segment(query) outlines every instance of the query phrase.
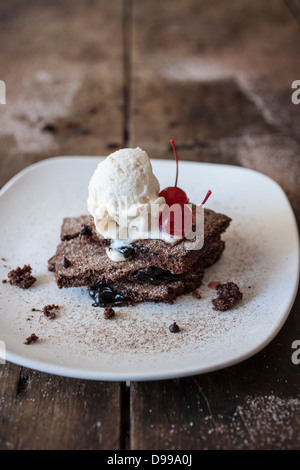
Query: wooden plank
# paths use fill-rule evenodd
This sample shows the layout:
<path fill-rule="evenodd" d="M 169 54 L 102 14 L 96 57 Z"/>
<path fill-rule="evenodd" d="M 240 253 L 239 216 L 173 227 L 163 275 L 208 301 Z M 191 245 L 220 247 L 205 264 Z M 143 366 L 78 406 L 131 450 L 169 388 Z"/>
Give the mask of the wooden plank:
<path fill-rule="evenodd" d="M 155 2 L 148 0 L 142 3 L 135 0 L 133 4 L 132 21 L 131 92 L 130 145 L 143 147 L 154 158 L 173 158 L 168 139 L 174 138 L 181 159 L 242 165 L 261 171 L 277 180 L 286 191 L 300 220 L 299 159 L 298 109 L 291 102 L 290 84 L 300 74 L 297 58 L 299 47 L 299 28 L 282 1 L 277 1 L 267 6 L 258 1 L 246 2 L 241 10 L 234 1 L 224 3 L 192 0 Z M 300 303 L 299 297 L 285 326 L 275 340 L 259 354 L 245 362 L 221 371 L 181 380 L 139 383 L 131 383 L 131 449 L 291 449 L 300 447 L 298 428 L 300 419 L 299 368 L 291 360 L 291 343 L 300 337 L 298 322 Z"/>
<path fill-rule="evenodd" d="M 123 144 L 123 0 L 110 1 L 68 0 L 64 1 L 30 0 L 26 2 L 12 0 L 0 4 L 0 61 L 1 65 L 0 78 L 6 85 L 6 104 L 0 106 L 0 187 L 17 172 L 33 162 L 58 155 L 102 155 Z M 118 449 L 121 445 L 121 385 L 117 383 L 106 383 L 63 378 L 28 370 L 8 363 L 0 366 L 1 413 L 0 418 L 0 449 Z"/>
<path fill-rule="evenodd" d="M 123 144 L 123 61 L 122 0 L 109 1 L 70 0 L 62 1 L 31 0 L 24 3 L 17 0 L 1 2 L 0 9 L 1 26 L 0 31 L 0 61 L 1 65 L 0 78 L 6 85 L 6 104 L 0 106 L 0 187 L 17 172 L 32 163 L 42 159 L 59 155 L 104 155 Z"/>
<path fill-rule="evenodd" d="M 299 365 L 292 363 L 291 356 L 294 351 L 291 347 L 294 340 L 300 337 L 299 323 L 300 295 L 286 324 L 274 341 L 260 353 L 244 362 L 226 369 L 185 379 L 147 383 L 131 383 L 131 448 L 156 450 L 227 449 L 239 450 L 254 449 L 300 449 L 299 426 L 300 418 Z"/>
<path fill-rule="evenodd" d="M 106 382 L 82 380 L 60 377 L 31 370 L 8 363 L 0 366 L 0 390 L 1 398 L 0 409 L 0 449 L 29 450 L 68 450 L 119 449 L 122 444 L 121 427 L 121 385 L 115 382 Z"/>
<path fill-rule="evenodd" d="M 143 147 L 152 158 L 174 158 L 168 141 L 174 138 L 181 159 L 242 165 L 263 172 L 276 180 L 284 188 L 291 200 L 295 210 L 300 216 L 300 196 L 298 191 L 300 175 L 299 158 L 299 109 L 291 101 L 291 84 L 299 74 L 298 53 L 300 44 L 299 27 L 282 0 L 272 2 L 272 8 L 260 1 L 246 2 L 241 9 L 236 1 L 227 2 L 188 0 L 184 2 L 168 0 L 161 2 L 146 0 L 142 2 L 133 1 L 133 12 L 131 72 L 132 81 L 131 90 L 130 145 Z"/>

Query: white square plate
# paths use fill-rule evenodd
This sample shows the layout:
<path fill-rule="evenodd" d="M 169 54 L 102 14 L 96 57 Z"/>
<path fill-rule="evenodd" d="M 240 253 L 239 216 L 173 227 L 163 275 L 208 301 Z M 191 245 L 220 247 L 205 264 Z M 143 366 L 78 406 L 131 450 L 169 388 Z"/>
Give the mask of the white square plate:
<path fill-rule="evenodd" d="M 62 217 L 85 214 L 88 182 L 101 157 L 58 157 L 40 162 L 27 168 L 5 185 L 0 194 L 1 245 L 0 250 L 0 279 L 5 279 L 9 270 L 30 263 L 37 281 L 30 289 L 23 290 L 6 283 L 0 283 L 0 343 L 6 360 L 31 368 L 50 373 L 73 377 L 104 380 L 148 380 L 174 378 L 211 371 L 237 363 L 256 353 L 269 343 L 279 331 L 288 316 L 295 298 L 299 279 L 299 240 L 294 215 L 284 192 L 272 179 L 251 170 L 227 165 L 181 162 L 179 186 L 186 191 L 190 199 L 198 203 L 209 188 L 213 192 L 206 206 L 230 216 L 232 223 L 223 237 L 226 242 L 226 249 L 220 261 L 207 270 L 200 291 L 202 298 L 196 299 L 190 295 L 180 297 L 173 305 L 144 303 L 136 306 L 116 308 L 116 318 L 110 321 L 103 319 L 103 308 L 95 308 L 85 289 L 57 289 L 53 274 L 47 270 L 47 261 L 54 253 L 59 240 Z M 237 283 L 243 293 L 243 301 L 232 310 L 222 313 L 213 310 L 211 301 L 216 292 L 207 286 L 210 281 L 232 281 Z M 152 160 L 153 169 L 161 184 L 161 188 L 172 185 L 176 167 L 172 161 Z M 60 305 L 59 315 L 52 320 L 31 308 L 40 309 L 49 304 Z M 172 334 L 167 327 L 175 320 L 181 329 L 180 333 Z M 25 345 L 24 340 L 34 332 L 40 339 L 30 345 Z"/>

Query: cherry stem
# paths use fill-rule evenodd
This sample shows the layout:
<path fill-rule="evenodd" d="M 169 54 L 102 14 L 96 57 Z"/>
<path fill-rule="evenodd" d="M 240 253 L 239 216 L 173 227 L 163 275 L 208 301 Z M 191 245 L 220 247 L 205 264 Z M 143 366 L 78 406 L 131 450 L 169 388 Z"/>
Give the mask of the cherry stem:
<path fill-rule="evenodd" d="M 204 199 L 198 208 L 196 208 L 193 212 L 192 210 L 192 214 L 196 213 L 198 210 L 202 208 L 202 207 L 206 202 L 212 193 L 212 192 L 213 191 L 209 190 L 206 195 Z"/>
<path fill-rule="evenodd" d="M 172 146 L 176 162 L 176 174 L 175 183 L 175 187 L 177 187 L 178 175 L 178 157 L 177 152 L 175 146 L 174 140 L 172 139 L 171 138 L 170 142 Z"/>

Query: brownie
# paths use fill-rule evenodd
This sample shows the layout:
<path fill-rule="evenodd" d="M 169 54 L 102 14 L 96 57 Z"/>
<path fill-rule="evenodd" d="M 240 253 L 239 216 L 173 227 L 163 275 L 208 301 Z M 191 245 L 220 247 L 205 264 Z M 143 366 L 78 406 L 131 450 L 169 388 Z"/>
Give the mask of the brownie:
<path fill-rule="evenodd" d="M 32 342 L 36 342 L 39 338 L 38 337 L 35 333 L 33 333 L 28 337 L 27 337 L 24 343 L 24 344 L 28 345 L 32 343 Z"/>
<path fill-rule="evenodd" d="M 243 295 L 240 291 L 238 286 L 232 282 L 228 282 L 223 284 L 219 283 L 215 286 L 218 296 L 217 298 L 212 299 L 213 309 L 219 311 L 226 311 L 234 307 L 237 302 L 241 300 Z"/>
<path fill-rule="evenodd" d="M 149 269 L 149 265 L 147 261 L 137 258 L 130 259 L 123 262 L 115 262 L 108 258 L 105 248 L 101 246 L 83 242 L 78 238 L 74 238 L 67 241 L 63 241 L 58 245 L 56 253 L 54 257 L 50 258 L 51 270 L 55 263 L 55 276 L 59 288 L 72 287 L 87 286 L 92 284 L 97 281 L 108 281 L 112 282 L 127 281 L 135 282 L 135 285 L 148 283 L 150 279 L 145 279 L 145 270 Z M 175 274 L 168 270 L 164 270 L 156 266 L 156 269 L 162 271 L 164 275 L 177 280 L 193 272 L 203 271 L 206 266 L 214 264 L 220 257 L 224 249 L 225 243 L 221 240 L 213 243 L 204 249 L 202 262 L 196 261 L 186 273 L 178 273 Z M 70 262 L 70 266 L 65 268 L 62 263 L 63 257 L 67 257 Z M 142 279 L 140 273 L 144 273 L 144 282 Z M 162 277 L 161 271 L 158 277 Z"/>
<path fill-rule="evenodd" d="M 107 319 L 111 319 L 115 317 L 115 312 L 113 308 L 111 307 L 105 307 L 104 312 L 104 318 Z"/>
<path fill-rule="evenodd" d="M 47 305 L 43 308 L 43 312 L 45 316 L 52 320 L 52 319 L 56 318 L 56 312 L 60 307 L 57 305 L 53 304 L 51 305 Z"/>
<path fill-rule="evenodd" d="M 149 266 L 147 262 L 138 259 L 117 263 L 110 260 L 106 255 L 105 247 L 84 243 L 79 239 L 74 238 L 60 243 L 55 256 L 55 275 L 58 288 L 79 287 L 85 286 L 89 287 L 99 283 L 119 294 L 128 302 L 133 303 L 148 301 L 155 302 L 163 301 L 169 303 L 174 301 L 178 296 L 192 292 L 201 285 L 204 272 L 202 267 L 198 264 L 185 273 L 177 275 L 153 266 L 149 276 Z M 68 268 L 64 268 L 61 262 L 64 255 L 72 262 Z M 222 241 L 219 251 L 215 250 L 216 256 L 220 256 L 223 249 Z"/>
<path fill-rule="evenodd" d="M 185 239 L 173 244 L 169 244 L 162 240 L 147 239 L 134 241 L 128 246 L 124 247 L 126 260 L 119 262 L 114 262 L 107 255 L 106 250 L 111 241 L 100 236 L 96 230 L 91 216 L 84 216 L 64 219 L 61 229 L 61 240 L 54 255 L 48 260 L 48 269 L 54 272 L 58 288 L 81 287 L 87 287 L 94 302 L 93 306 L 109 307 L 148 301 L 172 303 L 178 296 L 195 291 L 201 284 L 205 269 L 218 261 L 226 245 L 220 236 L 228 227 L 231 219 L 224 215 L 205 209 L 204 226 L 204 246 L 198 250 L 189 249 L 195 241 Z"/>
<path fill-rule="evenodd" d="M 93 219 L 91 216 L 87 215 L 83 215 L 75 218 L 76 217 L 69 218 L 71 217 L 64 218 L 63 223 L 61 229 L 61 240 L 70 240 L 70 239 L 78 237 L 79 235 L 82 231 L 85 225 L 92 225 L 93 223 Z"/>
<path fill-rule="evenodd" d="M 48 261 L 48 270 L 51 272 L 55 272 L 55 257 L 56 259 L 55 255 L 51 257 Z"/>
<path fill-rule="evenodd" d="M 189 272 L 182 275 L 180 279 L 177 279 L 172 282 L 156 284 L 149 284 L 147 283 L 139 284 L 132 282 L 126 282 L 126 280 L 117 282 L 110 283 L 110 285 L 114 290 L 114 291 L 119 293 L 132 303 L 147 302 L 159 302 L 170 303 L 174 302 L 177 297 L 186 294 L 191 293 L 201 285 L 204 273 L 202 270 L 195 273 Z"/>
<path fill-rule="evenodd" d="M 231 219 L 227 216 L 208 209 L 204 209 L 204 242 L 203 247 L 199 250 L 190 249 L 194 241 L 185 239 L 180 241 L 175 245 L 167 243 L 162 240 L 147 239 L 134 241 L 131 245 L 133 247 L 132 252 L 133 257 L 142 260 L 146 261 L 149 266 L 156 266 L 168 270 L 175 274 L 179 274 L 187 271 L 197 260 L 205 269 L 211 265 L 208 254 L 209 247 L 215 246 L 220 240 L 221 235 L 229 226 Z M 94 244 L 101 246 L 109 246 L 110 240 L 104 239 L 101 235 L 97 233 L 91 216 L 81 216 L 76 218 L 67 218 L 63 220 L 61 231 L 61 240 L 69 240 L 78 237 L 84 242 Z M 91 229 L 82 234 L 80 233 L 85 226 Z"/>
<path fill-rule="evenodd" d="M 101 286 L 114 294 L 106 301 L 96 302 L 92 305 L 101 307 L 112 306 L 121 306 L 143 302 L 156 302 L 173 303 L 178 296 L 190 293 L 200 286 L 203 278 L 204 273 L 200 271 L 195 276 L 183 276 L 183 278 L 170 283 L 163 283 L 154 285 L 145 283 L 143 284 L 136 284 L 125 280 L 117 282 L 112 282 L 108 281 Z M 112 299 L 116 297 L 116 302 Z"/>
<path fill-rule="evenodd" d="M 24 265 L 23 268 L 17 267 L 16 269 L 12 270 L 8 273 L 8 276 L 10 284 L 16 286 L 20 288 L 25 289 L 29 288 L 36 280 L 36 278 L 31 274 L 32 270 L 31 266 L 29 265 Z"/>

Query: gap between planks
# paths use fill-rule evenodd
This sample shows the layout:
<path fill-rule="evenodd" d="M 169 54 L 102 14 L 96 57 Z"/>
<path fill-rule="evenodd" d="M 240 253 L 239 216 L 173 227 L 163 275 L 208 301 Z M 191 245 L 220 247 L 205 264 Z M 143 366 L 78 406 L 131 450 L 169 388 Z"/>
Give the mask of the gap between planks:
<path fill-rule="evenodd" d="M 132 40 L 133 18 L 133 4 L 132 0 L 123 0 L 123 21 L 122 25 L 123 39 L 123 147 L 129 147 L 131 140 L 130 130 L 131 122 L 131 94 L 132 62 Z M 130 450 L 130 382 L 121 383 L 121 411 L 120 450 Z"/>

